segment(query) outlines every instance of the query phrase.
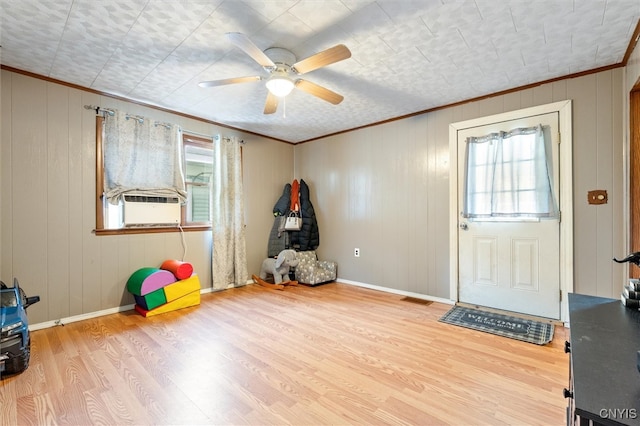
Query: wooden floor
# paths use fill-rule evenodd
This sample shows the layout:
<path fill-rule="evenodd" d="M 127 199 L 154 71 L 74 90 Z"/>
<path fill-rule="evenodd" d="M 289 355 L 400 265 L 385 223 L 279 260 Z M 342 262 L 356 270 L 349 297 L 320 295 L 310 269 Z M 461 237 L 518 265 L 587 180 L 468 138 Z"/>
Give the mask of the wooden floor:
<path fill-rule="evenodd" d="M 284 291 L 269 290 L 256 285 L 204 295 L 199 306 L 147 318 L 131 311 L 32 332 L 32 359 L 28 371 L 0 382 L 0 424 L 7 425 L 239 424 L 310 425 L 332 424 L 453 425 L 564 425 L 566 401 L 561 392 L 568 383 L 569 360 L 562 347 L 569 333 L 557 326 L 554 341 L 543 347 L 437 322 L 451 306 L 435 303 L 428 305 L 407 301 L 399 296 L 333 282 L 319 287 L 289 287 Z"/>

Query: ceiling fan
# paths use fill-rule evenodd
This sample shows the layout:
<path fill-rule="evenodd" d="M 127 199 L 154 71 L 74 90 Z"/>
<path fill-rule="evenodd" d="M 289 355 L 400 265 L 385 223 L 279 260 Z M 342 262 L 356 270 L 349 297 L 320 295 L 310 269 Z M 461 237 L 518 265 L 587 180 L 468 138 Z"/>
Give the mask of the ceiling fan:
<path fill-rule="evenodd" d="M 274 47 L 261 51 L 246 35 L 236 32 L 231 32 L 226 34 L 228 40 L 251 57 L 269 73 L 268 78 L 259 75 L 200 82 L 199 87 L 211 87 L 262 80 L 266 80 L 266 85 L 268 89 L 268 93 L 264 109 L 264 114 L 271 114 L 276 112 L 279 98 L 288 95 L 294 87 L 335 105 L 339 104 L 345 97 L 315 83 L 295 77 L 351 57 L 351 51 L 342 43 L 298 61 L 293 53 L 286 49 Z"/>

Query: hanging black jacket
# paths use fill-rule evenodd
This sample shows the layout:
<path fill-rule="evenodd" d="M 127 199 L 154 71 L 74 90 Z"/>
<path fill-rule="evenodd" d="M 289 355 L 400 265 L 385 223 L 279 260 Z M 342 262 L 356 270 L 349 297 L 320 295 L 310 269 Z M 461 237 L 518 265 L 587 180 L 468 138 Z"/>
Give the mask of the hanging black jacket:
<path fill-rule="evenodd" d="M 290 205 L 291 189 L 291 185 L 292 184 L 288 183 L 284 186 L 282 194 L 274 206 L 273 211 L 274 216 L 284 216 L 288 214 Z"/>
<path fill-rule="evenodd" d="M 300 206 L 300 210 L 302 218 L 302 226 L 300 231 L 295 231 L 289 232 L 291 246 L 295 249 L 299 251 L 316 250 L 320 243 L 319 230 L 315 214 L 314 208 L 310 200 L 309 189 L 305 181 L 301 179 L 300 182 L 300 192 L 299 196 Z"/>

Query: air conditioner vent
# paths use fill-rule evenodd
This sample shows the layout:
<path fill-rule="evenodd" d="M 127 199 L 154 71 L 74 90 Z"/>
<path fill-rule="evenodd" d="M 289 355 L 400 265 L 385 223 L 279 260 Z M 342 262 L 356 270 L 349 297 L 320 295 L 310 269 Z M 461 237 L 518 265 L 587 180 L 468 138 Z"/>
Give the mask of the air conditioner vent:
<path fill-rule="evenodd" d="M 131 195 L 124 195 L 123 209 L 124 223 L 125 226 L 155 225 L 176 225 L 180 224 L 181 214 L 180 200 L 176 197 L 162 197 L 130 194 Z"/>
<path fill-rule="evenodd" d="M 179 199 L 176 197 L 151 196 L 140 195 L 123 195 L 126 202 L 151 203 L 179 203 Z"/>

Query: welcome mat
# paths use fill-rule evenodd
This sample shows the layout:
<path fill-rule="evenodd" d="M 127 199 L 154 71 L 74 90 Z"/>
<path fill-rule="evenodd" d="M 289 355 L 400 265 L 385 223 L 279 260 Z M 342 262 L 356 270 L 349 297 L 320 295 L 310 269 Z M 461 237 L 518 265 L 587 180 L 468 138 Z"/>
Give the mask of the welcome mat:
<path fill-rule="evenodd" d="M 439 321 L 450 324 L 468 328 L 510 338 L 540 345 L 548 344 L 553 338 L 554 332 L 554 325 L 549 323 L 540 322 L 532 320 L 474 309 L 461 306 L 455 306 L 439 319 Z"/>

